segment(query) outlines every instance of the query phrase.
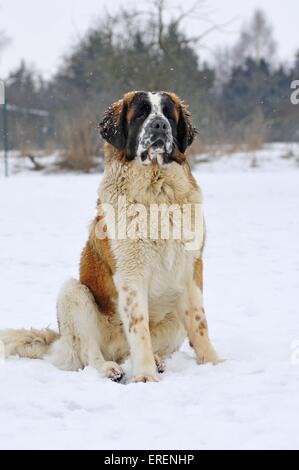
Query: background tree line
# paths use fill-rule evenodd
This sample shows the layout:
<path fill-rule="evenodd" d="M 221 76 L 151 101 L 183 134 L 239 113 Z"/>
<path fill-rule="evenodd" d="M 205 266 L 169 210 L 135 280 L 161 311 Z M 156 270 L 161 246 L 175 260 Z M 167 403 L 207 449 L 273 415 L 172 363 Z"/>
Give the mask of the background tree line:
<path fill-rule="evenodd" d="M 112 16 L 106 14 L 73 48 L 65 57 L 60 68 L 53 78 L 47 81 L 23 62 L 17 70 L 11 72 L 6 82 L 6 96 L 9 104 L 30 110 L 41 109 L 49 112 L 48 118 L 21 111 L 9 111 L 10 148 L 19 149 L 25 153 L 40 149 L 60 149 L 64 165 L 78 169 L 89 169 L 94 164 L 94 157 L 99 155 L 100 148 L 96 125 L 106 107 L 129 90 L 139 89 L 158 90 L 172 90 L 189 103 L 196 126 L 200 129 L 201 143 L 209 145 L 219 145 L 226 144 L 259 146 L 265 141 L 299 141 L 299 108 L 290 103 L 290 83 L 299 77 L 299 50 L 291 67 L 275 63 L 276 46 L 271 29 L 263 12 L 256 11 L 251 20 L 242 30 L 238 41 L 233 47 L 216 50 L 214 64 L 202 62 L 200 52 L 201 39 L 208 31 L 191 38 L 184 27 L 185 14 L 181 13 L 167 21 L 168 15 L 164 0 L 154 0 L 154 11 L 149 15 L 140 11 L 123 10 Z"/>

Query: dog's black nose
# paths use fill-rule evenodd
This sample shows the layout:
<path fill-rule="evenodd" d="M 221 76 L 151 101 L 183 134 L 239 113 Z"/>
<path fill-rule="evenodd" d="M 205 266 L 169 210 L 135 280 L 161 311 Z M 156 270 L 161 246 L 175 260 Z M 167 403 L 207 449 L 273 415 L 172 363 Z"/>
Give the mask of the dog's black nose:
<path fill-rule="evenodd" d="M 156 132 L 159 133 L 165 133 L 167 130 L 167 124 L 163 118 L 157 117 L 151 123 L 151 130 Z"/>

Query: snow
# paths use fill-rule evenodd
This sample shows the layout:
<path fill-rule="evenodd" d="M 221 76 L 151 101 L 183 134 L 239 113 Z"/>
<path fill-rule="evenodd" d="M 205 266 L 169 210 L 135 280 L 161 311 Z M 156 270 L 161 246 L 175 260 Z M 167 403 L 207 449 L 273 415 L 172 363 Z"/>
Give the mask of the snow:
<path fill-rule="evenodd" d="M 273 148 L 273 169 L 257 168 L 244 170 L 237 157 L 209 170 L 206 163 L 198 167 L 195 174 L 203 189 L 208 230 L 205 277 L 205 304 L 212 338 L 219 353 L 227 361 L 217 367 L 196 365 L 192 351 L 187 344 L 167 362 L 167 370 L 158 384 L 116 384 L 102 378 L 91 368 L 77 373 L 60 371 L 45 362 L 12 358 L 0 363 L 0 449 L 216 449 L 286 449 L 299 447 L 299 327 L 298 304 L 299 274 L 298 225 L 299 173 L 292 159 L 278 171 L 281 162 L 274 163 L 279 151 Z M 0 329 L 11 327 L 56 327 L 55 316 L 56 295 L 65 279 L 78 275 L 78 259 L 87 236 L 87 227 L 94 214 L 97 188 L 102 175 L 41 175 L 22 173 L 0 183 L 0 267 L 1 289 Z M 130 378 L 130 363 L 125 363 L 125 370 Z"/>
<path fill-rule="evenodd" d="M 299 168 L 299 143 L 266 143 L 261 150 L 253 150 L 249 151 L 245 149 L 241 149 L 230 152 L 228 148 L 218 149 L 208 148 L 209 151 L 194 158 L 200 165 L 201 171 L 208 172 L 221 172 L 228 173 L 244 171 L 249 172 L 253 170 L 277 172 L 290 170 Z"/>

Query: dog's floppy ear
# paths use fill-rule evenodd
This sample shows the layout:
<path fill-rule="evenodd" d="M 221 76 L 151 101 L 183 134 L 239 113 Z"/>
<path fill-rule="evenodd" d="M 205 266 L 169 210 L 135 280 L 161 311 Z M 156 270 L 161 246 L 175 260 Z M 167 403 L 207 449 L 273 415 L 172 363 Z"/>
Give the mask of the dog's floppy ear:
<path fill-rule="evenodd" d="M 178 130 L 178 147 L 180 152 L 184 154 L 187 148 L 192 144 L 196 134 L 196 130 L 192 124 L 190 112 L 187 106 L 181 101 L 179 113 Z"/>
<path fill-rule="evenodd" d="M 104 140 L 105 140 L 119 150 L 124 150 L 126 146 L 127 138 L 127 121 L 126 117 L 127 111 L 127 106 L 124 100 L 120 100 L 108 108 L 104 114 L 102 122 L 99 125 L 100 133 Z"/>

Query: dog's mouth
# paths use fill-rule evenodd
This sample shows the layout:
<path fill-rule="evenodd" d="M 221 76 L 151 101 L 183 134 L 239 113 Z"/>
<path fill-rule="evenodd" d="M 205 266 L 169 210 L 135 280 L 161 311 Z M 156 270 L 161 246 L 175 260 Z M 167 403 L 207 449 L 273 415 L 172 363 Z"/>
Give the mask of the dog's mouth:
<path fill-rule="evenodd" d="M 167 157 L 168 151 L 166 151 L 170 148 L 170 144 L 167 143 L 164 139 L 160 138 L 158 138 L 158 139 L 151 143 L 147 149 L 141 155 L 141 161 L 145 164 L 149 165 L 150 164 L 156 164 L 163 165 L 165 162 L 165 157 Z"/>
<path fill-rule="evenodd" d="M 150 146 L 150 149 L 158 151 L 165 151 L 166 149 L 166 143 L 163 139 L 159 138 Z"/>

